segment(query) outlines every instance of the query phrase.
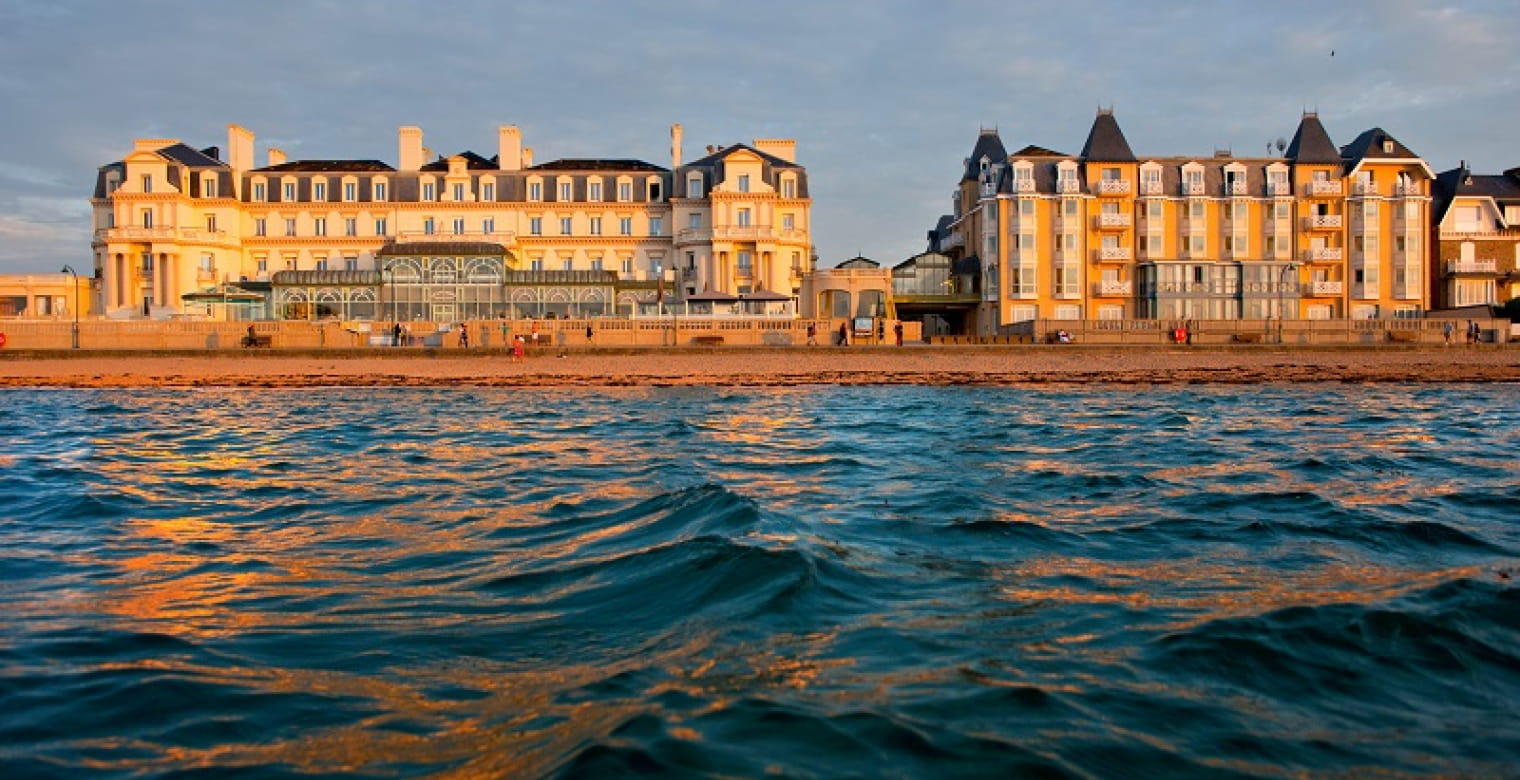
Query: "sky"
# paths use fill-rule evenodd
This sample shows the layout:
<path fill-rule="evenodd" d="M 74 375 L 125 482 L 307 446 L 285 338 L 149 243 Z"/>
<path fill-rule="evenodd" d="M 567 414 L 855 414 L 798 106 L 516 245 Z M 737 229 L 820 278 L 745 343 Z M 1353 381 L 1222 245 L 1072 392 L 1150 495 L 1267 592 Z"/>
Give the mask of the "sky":
<path fill-rule="evenodd" d="M 1078 153 L 1098 107 L 1112 108 L 1137 155 L 1263 155 L 1276 137 L 1290 138 L 1304 109 L 1316 110 L 1337 145 L 1379 125 L 1442 171 L 1466 161 L 1479 174 L 1520 166 L 1520 55 L 1520 2 L 1323 1 L 888 0 L 583 2 L 579 0 L 259 0 L 0 0 L 0 273 L 54 272 L 65 263 L 91 268 L 89 200 L 98 166 L 122 159 L 138 137 L 177 138 L 197 148 L 226 145 L 226 124 L 240 124 L 257 134 L 256 163 L 275 145 L 294 158 L 373 158 L 397 164 L 396 127 L 417 124 L 434 152 L 495 154 L 498 125 L 517 124 L 539 163 L 565 157 L 637 158 L 668 167 L 670 124 L 684 125 L 686 161 L 701 156 L 704 147 L 792 137 L 809 176 L 816 251 L 824 268 L 861 254 L 890 266 L 926 249 L 926 233 L 944 212 L 981 127 L 996 127 L 1009 152 L 1030 144 Z"/>

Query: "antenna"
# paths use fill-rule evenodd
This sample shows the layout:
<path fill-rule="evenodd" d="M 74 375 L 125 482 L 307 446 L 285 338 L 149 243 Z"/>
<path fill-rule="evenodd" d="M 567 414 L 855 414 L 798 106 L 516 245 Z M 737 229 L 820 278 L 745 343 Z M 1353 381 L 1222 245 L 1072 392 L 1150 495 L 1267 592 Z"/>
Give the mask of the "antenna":
<path fill-rule="evenodd" d="M 1276 148 L 1279 153 L 1283 153 L 1285 149 L 1287 144 L 1284 138 L 1280 136 L 1274 142 Z"/>

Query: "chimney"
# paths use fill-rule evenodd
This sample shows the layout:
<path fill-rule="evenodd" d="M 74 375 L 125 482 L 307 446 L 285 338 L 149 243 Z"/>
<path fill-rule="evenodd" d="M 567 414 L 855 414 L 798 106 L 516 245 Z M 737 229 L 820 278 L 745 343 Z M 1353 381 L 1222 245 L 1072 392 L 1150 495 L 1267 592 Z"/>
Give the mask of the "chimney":
<path fill-rule="evenodd" d="M 179 139 L 144 139 L 134 139 L 134 152 L 155 152 L 160 149 L 180 143 Z"/>
<path fill-rule="evenodd" d="M 533 166 L 533 149 L 530 147 L 524 147 L 523 152 L 523 168 L 529 168 Z"/>
<path fill-rule="evenodd" d="M 788 162 L 795 163 L 795 150 L 796 144 L 795 139 L 755 139 L 753 143 L 756 150 L 772 155 Z"/>
<path fill-rule="evenodd" d="M 227 160 L 230 167 L 236 171 L 245 171 L 253 168 L 255 136 L 252 132 L 238 125 L 228 125 Z"/>
<path fill-rule="evenodd" d="M 671 125 L 671 169 L 674 170 L 680 167 L 682 159 L 683 128 L 681 124 L 677 123 Z"/>
<path fill-rule="evenodd" d="M 274 147 L 269 147 L 267 151 L 267 165 L 271 167 L 283 164 L 287 161 L 286 153 L 282 150 Z"/>
<path fill-rule="evenodd" d="M 420 127 L 412 126 L 403 126 L 398 129 L 398 170 L 404 172 L 417 172 L 426 161 L 423 145 L 423 132 Z"/>
<path fill-rule="evenodd" d="M 523 166 L 523 158 L 521 138 L 521 133 L 518 127 L 511 125 L 503 125 L 498 128 L 498 166 L 500 170 L 509 171 L 520 170 Z"/>

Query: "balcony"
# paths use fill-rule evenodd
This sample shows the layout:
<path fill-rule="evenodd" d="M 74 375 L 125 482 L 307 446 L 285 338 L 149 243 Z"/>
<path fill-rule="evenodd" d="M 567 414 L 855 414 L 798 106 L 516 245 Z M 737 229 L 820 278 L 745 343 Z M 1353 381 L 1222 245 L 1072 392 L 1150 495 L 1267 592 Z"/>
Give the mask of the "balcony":
<path fill-rule="evenodd" d="M 1196 182 L 1184 182 L 1182 185 L 1182 194 L 1188 196 L 1201 196 L 1206 194 L 1206 187 L 1200 180 Z"/>
<path fill-rule="evenodd" d="M 515 232 L 507 231 L 483 232 L 479 231 L 449 232 L 402 231 L 397 233 L 397 243 L 408 243 L 482 242 L 510 245 L 515 243 Z M 365 237 L 369 238 L 382 238 L 380 237 Z"/>
<path fill-rule="evenodd" d="M 1311 181 L 1305 184 L 1305 194 L 1308 196 L 1338 196 L 1342 194 L 1341 181 L 1330 181 Z"/>
<path fill-rule="evenodd" d="M 1457 260 L 1445 262 L 1445 273 L 1449 275 L 1454 274 L 1498 274 L 1497 261 L 1489 261 L 1479 260 L 1465 261 Z"/>
<path fill-rule="evenodd" d="M 1024 178 L 1015 178 L 1013 190 L 1017 193 L 1032 193 L 1036 191 L 1035 183 L 1032 179 Z"/>
<path fill-rule="evenodd" d="M 1100 228 L 1125 228 L 1130 227 L 1132 219 L 1130 214 L 1126 213 L 1101 213 L 1095 217 L 1096 226 Z"/>
<path fill-rule="evenodd" d="M 1103 280 L 1094 284 L 1094 294 L 1102 296 L 1127 296 L 1132 294 L 1133 282 L 1126 280 Z"/>
<path fill-rule="evenodd" d="M 1272 181 L 1267 183 L 1267 194 L 1272 197 L 1287 197 L 1292 195 L 1292 189 L 1288 182 L 1284 181 Z"/>
<path fill-rule="evenodd" d="M 1376 195 L 1378 194 L 1375 182 L 1367 181 L 1352 181 L 1352 195 Z"/>
<path fill-rule="evenodd" d="M 1132 250 L 1128 247 L 1101 247 L 1095 251 L 1097 260 L 1102 261 L 1123 261 L 1131 259 L 1132 255 Z"/>
<path fill-rule="evenodd" d="M 704 242 L 710 241 L 713 233 L 709 230 L 697 228 L 689 228 L 681 230 L 676 233 L 676 242 L 681 243 Z"/>
<path fill-rule="evenodd" d="M 1145 181 L 1141 183 L 1141 194 L 1146 195 L 1159 195 L 1163 194 L 1163 186 L 1161 181 Z"/>
<path fill-rule="evenodd" d="M 1316 280 L 1305 283 L 1304 287 L 1309 295 L 1314 296 L 1337 296 L 1343 293 L 1343 282 L 1339 281 L 1328 281 Z"/>
<path fill-rule="evenodd" d="M 1080 190 L 1079 182 L 1075 179 L 1058 179 L 1057 184 L 1057 192 L 1064 194 L 1077 194 Z"/>
<path fill-rule="evenodd" d="M 1223 186 L 1223 193 L 1228 196 L 1243 196 L 1248 194 L 1246 181 L 1243 178 L 1225 182 Z"/>
<path fill-rule="evenodd" d="M 1341 215 L 1327 215 L 1308 216 L 1304 220 L 1304 226 L 1306 230 L 1321 230 L 1340 229 L 1343 225 L 1343 219 Z"/>
<path fill-rule="evenodd" d="M 964 246 L 964 234 L 960 231 L 952 231 L 942 244 L 941 249 L 947 250 Z"/>
<path fill-rule="evenodd" d="M 1394 188 L 1394 195 L 1397 197 L 1417 197 L 1423 195 L 1420 186 L 1412 182 L 1396 184 Z"/>
<path fill-rule="evenodd" d="M 1304 262 L 1317 262 L 1340 261 L 1343 257 L 1343 250 L 1340 248 L 1313 248 L 1304 251 Z"/>
<path fill-rule="evenodd" d="M 1107 195 L 1121 195 L 1128 194 L 1131 190 L 1130 181 L 1121 179 L 1103 179 L 1098 182 L 1097 193 Z"/>
<path fill-rule="evenodd" d="M 197 281 L 203 283 L 209 282 L 213 283 L 217 281 L 218 277 L 217 273 L 215 269 L 197 268 Z"/>

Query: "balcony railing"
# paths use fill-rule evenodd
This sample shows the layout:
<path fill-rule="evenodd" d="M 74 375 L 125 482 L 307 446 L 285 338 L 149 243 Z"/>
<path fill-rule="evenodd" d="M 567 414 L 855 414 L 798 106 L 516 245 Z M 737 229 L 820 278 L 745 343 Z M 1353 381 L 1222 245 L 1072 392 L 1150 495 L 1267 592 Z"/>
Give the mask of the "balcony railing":
<path fill-rule="evenodd" d="M 943 249 L 950 249 L 964 246 L 964 236 L 962 232 L 958 231 L 953 231 L 948 236 L 942 246 Z"/>
<path fill-rule="evenodd" d="M 1075 179 L 1058 179 L 1057 184 L 1057 192 L 1065 194 L 1076 193 L 1080 191 L 1079 182 Z"/>
<path fill-rule="evenodd" d="M 1104 280 L 1097 282 L 1094 286 L 1096 295 L 1110 296 L 1121 295 L 1129 295 L 1132 293 L 1133 285 L 1131 281 L 1125 280 Z"/>
<path fill-rule="evenodd" d="M 1343 250 L 1340 248 L 1315 248 L 1304 251 L 1304 261 L 1309 262 L 1340 261 L 1343 257 Z"/>
<path fill-rule="evenodd" d="M 1140 189 L 1141 193 L 1145 195 L 1159 195 L 1163 194 L 1163 184 L 1159 181 L 1142 181 Z"/>
<path fill-rule="evenodd" d="M 1097 259 L 1101 261 L 1108 261 L 1129 260 L 1132 256 L 1131 248 L 1127 247 L 1102 247 L 1096 250 Z"/>
<path fill-rule="evenodd" d="M 1014 191 L 1018 193 L 1030 193 L 1035 192 L 1035 183 L 1033 179 L 1023 178 L 1014 178 Z"/>
<path fill-rule="evenodd" d="M 197 282 L 215 282 L 218 277 L 217 272 L 213 269 L 197 268 Z"/>
<path fill-rule="evenodd" d="M 1182 187 L 1182 194 L 1190 196 L 1200 196 L 1206 194 L 1206 187 L 1201 181 L 1199 182 L 1183 182 Z"/>
<path fill-rule="evenodd" d="M 1340 229 L 1343 224 L 1343 219 L 1341 215 L 1314 215 L 1305 218 L 1305 228 L 1311 230 Z"/>
<path fill-rule="evenodd" d="M 1395 185 L 1394 190 L 1394 196 L 1405 197 L 1419 196 L 1423 194 L 1418 184 L 1410 182 L 1411 183 L 1400 183 Z"/>
<path fill-rule="evenodd" d="M 1128 194 L 1131 190 L 1130 181 L 1122 179 L 1104 179 L 1099 181 L 1097 190 L 1099 194 Z"/>
<path fill-rule="evenodd" d="M 1131 215 L 1127 213 L 1100 213 L 1096 218 L 1096 223 L 1099 228 L 1123 228 L 1131 226 Z"/>
<path fill-rule="evenodd" d="M 1374 195 L 1378 194 L 1375 182 L 1365 181 L 1352 181 L 1352 195 Z"/>
<path fill-rule="evenodd" d="M 1341 295 L 1343 291 L 1343 282 L 1339 281 L 1329 281 L 1315 280 L 1307 283 L 1305 286 L 1309 295 L 1316 296 Z"/>
<path fill-rule="evenodd" d="M 1269 181 L 1267 185 L 1267 192 L 1269 196 L 1278 197 L 1291 196 L 1292 192 L 1291 187 L 1287 181 L 1275 182 Z"/>
<path fill-rule="evenodd" d="M 1311 181 L 1305 184 L 1305 194 L 1311 196 L 1339 196 L 1342 192 L 1341 181 L 1330 181 Z"/>
<path fill-rule="evenodd" d="M 1445 273 L 1452 274 L 1472 273 L 1477 274 L 1498 274 L 1497 261 L 1466 261 L 1456 260 L 1445 263 Z"/>
<path fill-rule="evenodd" d="M 415 243 L 472 242 L 479 242 L 509 244 L 515 242 L 515 231 L 499 231 L 489 232 L 473 231 L 457 232 L 435 231 L 431 233 L 424 231 L 402 231 L 397 233 L 397 242 Z"/>
<path fill-rule="evenodd" d="M 1237 179 L 1232 181 L 1228 181 L 1224 183 L 1224 194 L 1230 196 L 1243 196 L 1247 194 L 1247 182 L 1243 179 Z"/>

